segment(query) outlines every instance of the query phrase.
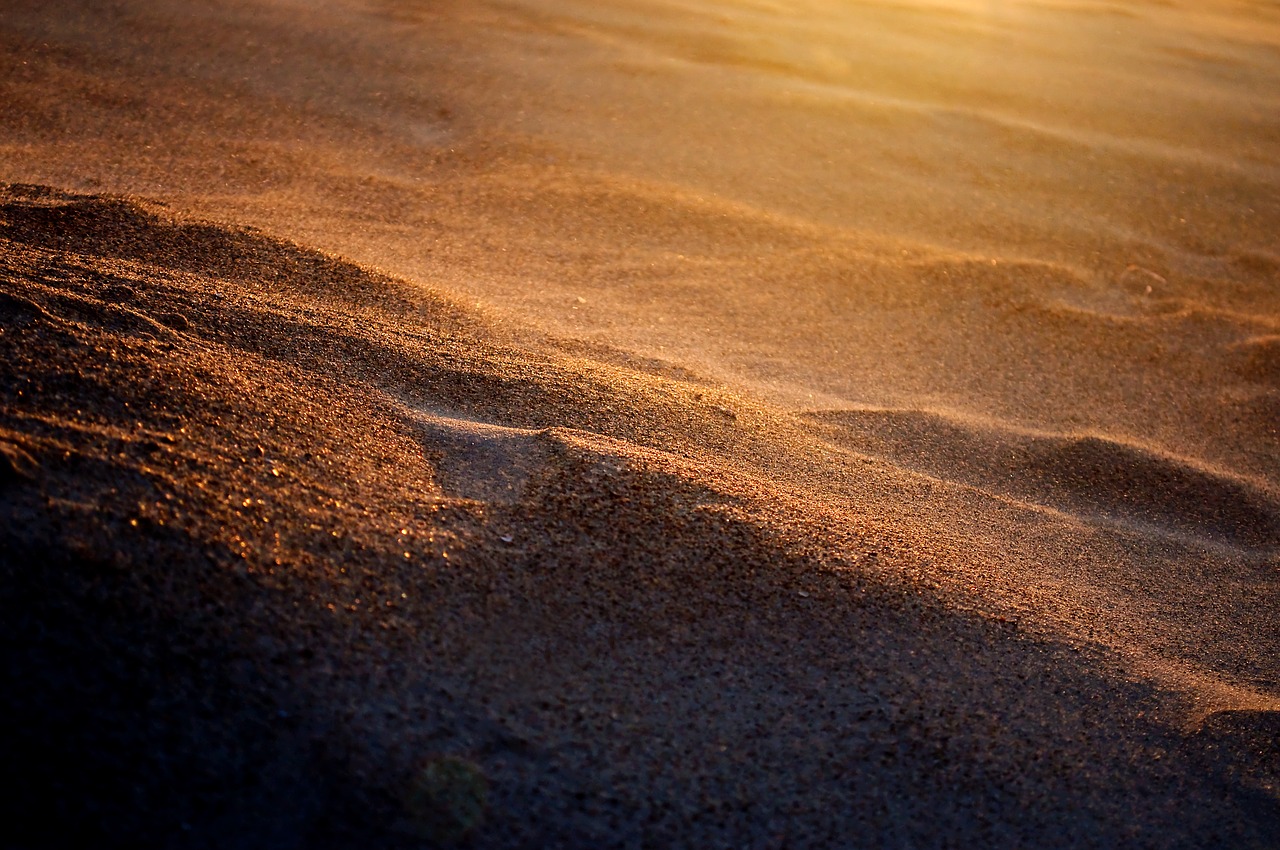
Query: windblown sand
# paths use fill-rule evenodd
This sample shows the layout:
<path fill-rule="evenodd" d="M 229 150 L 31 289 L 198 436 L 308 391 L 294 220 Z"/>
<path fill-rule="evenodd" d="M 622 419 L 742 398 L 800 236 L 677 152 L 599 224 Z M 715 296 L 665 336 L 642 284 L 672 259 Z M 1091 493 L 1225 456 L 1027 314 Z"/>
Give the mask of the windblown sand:
<path fill-rule="evenodd" d="M 0 12 L 0 687 L 6 847 L 416 847 L 425 840 L 406 795 L 419 768 L 441 755 L 467 760 L 487 778 L 486 817 L 463 841 L 470 847 L 1276 847 L 1280 821 L 1280 6 L 1261 2 L 478 0 L 9 1 Z"/>

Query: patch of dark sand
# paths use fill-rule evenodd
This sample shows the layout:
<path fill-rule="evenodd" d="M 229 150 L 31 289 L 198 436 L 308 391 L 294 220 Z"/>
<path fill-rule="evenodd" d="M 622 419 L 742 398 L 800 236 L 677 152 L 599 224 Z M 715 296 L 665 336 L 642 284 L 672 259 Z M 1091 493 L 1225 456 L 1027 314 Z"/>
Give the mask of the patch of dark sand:
<path fill-rule="evenodd" d="M 738 438 L 755 416 L 741 399 L 734 419 L 714 408 L 706 388 L 573 357 L 487 326 L 438 295 L 239 230 L 192 248 L 208 232 L 119 199 L 61 199 L 8 189 L 0 206 L 0 294 L 29 308 L 0 312 L 0 429 L 33 463 L 0 496 L 0 624 L 5 680 L 0 692 L 5 787 L 3 818 L 17 846 L 412 847 L 399 797 L 422 759 L 449 753 L 476 761 L 492 784 L 487 822 L 469 841 L 475 847 L 920 845 L 1267 846 L 1280 825 L 1276 792 L 1231 771 L 1236 758 L 1161 720 L 1159 691 L 1118 677 L 1102 654 L 1025 634 L 1012 624 L 959 612 L 909 578 L 897 554 L 877 553 L 855 534 L 806 519 L 806 504 L 768 506 L 781 492 L 733 454 L 766 452 L 769 434 Z M 515 458 L 520 485 L 495 499 L 485 475 Z M 235 245 L 251 262 L 227 260 L 212 246 Z M 74 216 L 26 210 L 68 204 Z M 98 215 L 120 224 L 96 231 Z"/>
<path fill-rule="evenodd" d="M 1252 710 L 1226 710 L 1212 713 L 1204 719 L 1195 734 L 1220 765 L 1232 778 L 1249 786 L 1262 795 L 1274 795 L 1280 784 L 1280 712 Z"/>

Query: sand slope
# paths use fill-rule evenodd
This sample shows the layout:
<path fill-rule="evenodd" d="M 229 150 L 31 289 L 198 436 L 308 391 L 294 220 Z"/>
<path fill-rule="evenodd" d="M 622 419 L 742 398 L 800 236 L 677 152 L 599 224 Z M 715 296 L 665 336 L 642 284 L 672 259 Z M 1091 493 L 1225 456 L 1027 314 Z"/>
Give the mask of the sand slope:
<path fill-rule="evenodd" d="M 3 803 L 26 845 L 411 846 L 400 796 L 413 769 L 435 753 L 472 758 L 491 779 L 490 817 L 474 846 L 847 846 L 854 835 L 869 846 L 1273 846 L 1278 830 L 1276 722 L 1280 679 L 1280 18 L 1270 2 L 618 0 L 227 0 L 199 7 L 162 0 L 12 0 L 0 35 L 0 612 L 4 657 L 2 765 L 21 791 Z"/>
<path fill-rule="evenodd" d="M 0 209 L 4 241 L 4 625 L 12 687 L 5 689 L 7 770 L 22 780 L 8 812 L 35 847 L 66 839 L 222 846 L 400 844 L 398 795 L 415 763 L 435 752 L 464 753 L 482 765 L 494 786 L 490 815 L 476 846 L 606 846 L 636 842 L 831 847 L 852 832 L 885 841 L 1266 846 L 1280 817 L 1269 750 L 1275 713 L 1213 713 L 1202 726 L 1165 710 L 1188 695 L 1125 680 L 1100 647 L 1052 638 L 990 611 L 962 610 L 927 574 L 912 526 L 895 535 L 872 499 L 815 497 L 815 492 L 920 488 L 920 479 L 857 454 L 831 460 L 822 485 L 767 471 L 832 451 L 798 419 L 715 388 L 566 353 L 554 340 L 512 347 L 509 336 L 448 300 L 252 232 L 182 222 L 133 202 L 11 186 Z M 1187 473 L 1185 484 L 1213 495 L 1228 485 Z M 1046 458 L 1081 450 L 1049 444 Z"/>

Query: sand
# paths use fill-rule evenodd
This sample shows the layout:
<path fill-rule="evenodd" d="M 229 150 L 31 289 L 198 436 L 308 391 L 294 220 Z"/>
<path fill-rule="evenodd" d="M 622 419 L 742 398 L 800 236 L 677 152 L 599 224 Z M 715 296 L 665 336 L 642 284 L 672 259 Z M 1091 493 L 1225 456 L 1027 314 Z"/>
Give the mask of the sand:
<path fill-rule="evenodd" d="M 1280 8 L 1264 2 L 879 2 L 230 0 L 198 7 L 168 0 L 12 2 L 0 17 L 0 560 L 4 816 L 10 846 L 411 847 L 433 843 L 408 793 L 423 766 L 452 756 L 485 776 L 485 813 L 460 841 L 470 847 L 1275 847 L 1280 829 Z"/>

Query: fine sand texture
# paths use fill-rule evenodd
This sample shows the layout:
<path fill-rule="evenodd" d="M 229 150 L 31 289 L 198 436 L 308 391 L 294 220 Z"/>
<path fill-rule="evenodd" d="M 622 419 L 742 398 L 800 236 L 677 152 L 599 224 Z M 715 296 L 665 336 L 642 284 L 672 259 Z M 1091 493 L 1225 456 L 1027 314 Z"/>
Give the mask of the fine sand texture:
<path fill-rule="evenodd" d="M 9 0 L 0 11 L 0 768 L 3 847 L 415 848 L 1277 847 L 1280 826 L 1280 5 L 1258 0 L 613 0 L 113 0 Z"/>

